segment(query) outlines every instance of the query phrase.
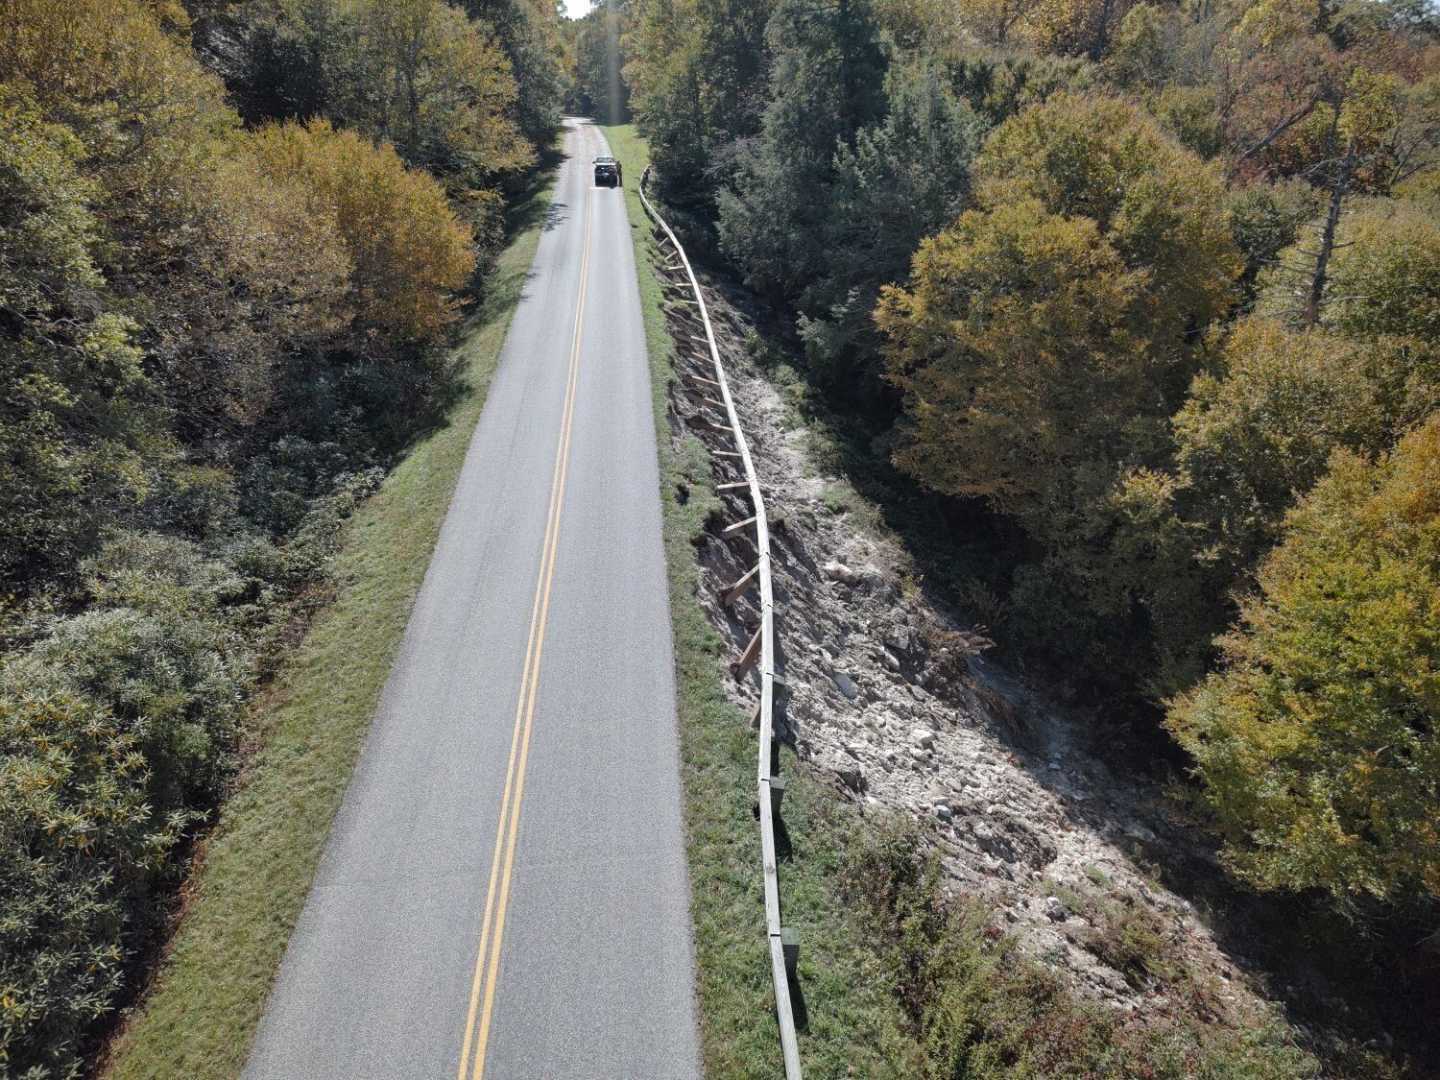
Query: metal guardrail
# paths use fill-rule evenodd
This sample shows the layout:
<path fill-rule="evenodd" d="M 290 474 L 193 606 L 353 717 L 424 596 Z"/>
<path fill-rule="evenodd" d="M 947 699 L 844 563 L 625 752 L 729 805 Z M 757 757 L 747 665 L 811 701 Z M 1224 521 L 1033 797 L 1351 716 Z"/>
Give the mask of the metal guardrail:
<path fill-rule="evenodd" d="M 779 1030 L 787 1080 L 802 1080 L 790 986 L 799 946 L 781 922 L 774 816 L 784 790 L 784 779 L 772 774 L 776 664 L 769 529 L 761 488 L 723 367 L 705 300 L 685 251 L 671 229 L 644 193 L 651 171 L 647 165 L 638 190 L 643 206 L 673 247 L 693 291 L 715 374 L 713 383 L 720 396 L 744 475 L 754 512 L 752 519 L 727 527 L 727 532 L 754 525 L 758 556 L 756 566 L 728 589 L 725 596 L 733 598 L 755 581 L 760 595 L 760 627 L 738 662 L 742 668 L 756 661 L 757 643 L 761 695 L 758 711 L 758 759 L 757 778 L 758 814 L 761 838 L 765 917 Z"/>

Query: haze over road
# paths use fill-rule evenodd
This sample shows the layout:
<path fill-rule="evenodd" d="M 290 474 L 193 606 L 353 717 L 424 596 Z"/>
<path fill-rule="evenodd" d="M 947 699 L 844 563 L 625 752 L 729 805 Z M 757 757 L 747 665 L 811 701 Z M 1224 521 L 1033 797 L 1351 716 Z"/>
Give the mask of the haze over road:
<path fill-rule="evenodd" d="M 374 724 L 277 981 L 245 1075 L 252 1080 L 399 1078 L 679 1078 L 699 1075 L 668 612 L 650 385 L 624 192 L 592 187 L 588 162 L 606 149 L 600 132 L 570 121 L 555 201 L 437 547 Z"/>

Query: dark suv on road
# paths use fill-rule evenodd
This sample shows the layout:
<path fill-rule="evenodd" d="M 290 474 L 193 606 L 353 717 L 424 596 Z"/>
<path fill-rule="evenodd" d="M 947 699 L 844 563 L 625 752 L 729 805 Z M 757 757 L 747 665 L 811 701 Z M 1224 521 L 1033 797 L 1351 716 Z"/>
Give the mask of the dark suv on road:
<path fill-rule="evenodd" d="M 602 156 L 594 159 L 594 180 L 596 186 L 606 186 L 614 188 L 623 185 L 621 164 L 614 157 Z"/>

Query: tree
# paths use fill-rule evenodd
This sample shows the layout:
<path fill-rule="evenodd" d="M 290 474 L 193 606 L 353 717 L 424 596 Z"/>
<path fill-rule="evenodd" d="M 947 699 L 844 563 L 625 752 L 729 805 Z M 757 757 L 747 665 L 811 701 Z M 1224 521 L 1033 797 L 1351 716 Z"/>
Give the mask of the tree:
<path fill-rule="evenodd" d="M 1128 266 L 1149 273 L 1149 286 L 1142 302 L 1145 336 L 1159 363 L 1172 365 L 1173 378 L 1164 381 L 1167 400 L 1176 405 L 1193 369 L 1186 360 L 1201 328 L 1224 313 L 1234 300 L 1233 284 L 1241 269 L 1225 215 L 1223 187 L 1219 175 L 1169 138 L 1146 115 L 1118 99 L 1061 93 L 1011 119 L 994 132 L 977 163 L 977 186 L 982 204 L 993 205 L 1028 197 L 1038 198 L 1051 213 L 1093 219 Z"/>
<path fill-rule="evenodd" d="M 1181 31 L 1179 12 L 1165 11 L 1143 0 L 1129 10 L 1120 22 L 1113 44 L 1105 61 L 1105 67 L 1122 87 L 1137 85 L 1156 87 L 1167 81 L 1178 46 Z"/>
<path fill-rule="evenodd" d="M 252 151 L 267 174 L 304 192 L 310 214 L 333 219 L 353 267 L 350 288 L 359 333 L 378 335 L 387 342 L 410 344 L 434 343 L 456 314 L 455 292 L 463 286 L 476 265 L 469 230 L 457 220 L 436 180 L 421 172 L 407 169 L 390 147 L 374 145 L 353 132 L 335 130 L 323 120 L 306 125 L 287 124 L 262 127 L 251 138 Z"/>
<path fill-rule="evenodd" d="M 493 27 L 510 64 L 516 86 L 516 119 L 523 133 L 536 149 L 543 148 L 558 130 L 566 85 L 564 50 L 557 5 L 538 0 L 465 0 L 465 10 L 482 25 Z"/>
<path fill-rule="evenodd" d="M 1128 11 L 1128 0 L 1037 0 L 1023 18 L 1029 33 L 1043 50 L 1070 55 L 1083 55 L 1097 62 L 1108 52 L 1113 35 Z"/>
<path fill-rule="evenodd" d="M 157 818 L 146 804 L 147 768 L 134 740 L 100 705 L 73 691 L 30 689 L 12 675 L 0 687 L 0 894 L 5 897 L 6 915 L 0 926 L 0 1057 L 18 1076 L 79 1076 L 83 1035 L 109 1011 L 124 982 L 125 958 L 149 924 L 137 925 L 136 915 L 187 822 Z"/>
<path fill-rule="evenodd" d="M 1393 901 L 1417 894 L 1440 895 L 1440 537 L 1440 417 L 1433 417 L 1378 463 L 1339 451 L 1325 478 L 1288 519 L 1284 540 L 1259 571 L 1260 592 L 1245 601 L 1238 626 L 1222 640 L 1223 668 L 1169 706 L 1167 725 L 1192 756 L 1208 803 L 1225 837 L 1227 862 L 1245 879 L 1263 889 L 1321 889 L 1345 900 L 1367 895 Z"/>
<path fill-rule="evenodd" d="M 1189 484 L 1188 505 L 1207 525 L 1210 556 L 1217 565 L 1221 592 L 1233 586 L 1277 540 L 1284 514 L 1323 474 L 1333 451 L 1384 452 L 1396 432 L 1370 369 L 1371 350 L 1320 330 L 1292 330 L 1272 320 L 1253 318 L 1240 323 L 1226 339 L 1213 370 L 1197 375 L 1185 404 L 1175 415 L 1176 465 Z"/>
<path fill-rule="evenodd" d="M 1243 304 L 1247 309 L 1254 305 L 1258 292 L 1257 282 L 1261 273 L 1277 263 L 1284 251 L 1295 243 L 1303 225 L 1314 217 L 1320 206 L 1320 197 L 1311 186 L 1298 179 L 1271 184 L 1257 183 L 1231 190 L 1230 213 L 1232 235 L 1245 260 L 1245 268 L 1241 279 Z"/>
<path fill-rule="evenodd" d="M 621 76 L 626 64 L 624 41 L 628 35 L 629 5 L 619 0 L 602 0 L 574 25 L 574 93 L 572 107 L 606 124 L 624 123 L 630 119 L 629 86 Z"/>
<path fill-rule="evenodd" d="M 712 197 L 714 185 L 707 176 L 720 144 L 713 121 L 703 106 L 708 75 L 701 53 L 700 12 L 694 0 L 645 0 L 637 5 L 631 36 L 631 52 L 623 73 L 631 89 L 637 127 L 649 145 L 659 188 L 674 202 L 704 203 Z"/>
<path fill-rule="evenodd" d="M 490 11 L 503 21 L 506 38 L 489 23 L 441 0 L 256 0 L 231 19 L 232 25 L 215 33 L 217 61 L 243 114 L 249 121 L 326 119 L 392 143 L 409 164 L 431 168 L 459 192 L 468 185 L 489 184 L 534 162 L 535 143 L 545 140 L 558 122 L 558 38 L 544 45 L 544 29 L 525 0 L 469 3 L 471 12 Z M 525 62 L 530 97 L 521 101 L 511 51 Z"/>
<path fill-rule="evenodd" d="M 1260 275 L 1258 309 L 1272 317 L 1301 322 L 1316 322 L 1364 339 L 1395 334 L 1433 341 L 1440 326 L 1440 229 L 1422 207 L 1392 202 L 1371 202 L 1336 218 L 1332 227 L 1328 213 L 1319 229 L 1322 239 L 1328 229 L 1330 254 L 1326 257 L 1323 277 L 1317 277 L 1317 250 L 1294 245 L 1280 253 L 1276 266 Z"/>
<path fill-rule="evenodd" d="M 884 120 L 860 129 L 853 148 L 843 145 L 836 151 L 834 197 L 822 232 L 824 271 L 799 299 L 801 331 L 814 372 L 831 386 L 847 386 L 859 396 L 873 395 L 874 379 L 855 380 L 856 368 L 878 352 L 871 315 L 881 286 L 903 278 L 917 244 L 957 217 L 970 197 L 970 168 L 979 144 L 982 125 L 974 113 L 949 90 L 939 72 L 929 65 L 892 69 L 886 83 L 887 112 Z"/>
<path fill-rule="evenodd" d="M 1011 622 L 1033 642 L 1047 640 L 1141 680 L 1154 674 L 1156 645 L 1166 652 L 1194 620 L 1199 584 L 1189 565 L 1194 526 L 1173 516 L 1184 485 L 1165 475 L 1170 451 L 1168 423 L 1201 359 L 1205 327 L 1227 311 L 1240 262 L 1229 231 L 1219 177 L 1128 103 L 1061 92 L 1009 119 L 992 133 L 975 164 L 978 208 L 920 246 L 907 287 L 884 290 L 875 318 L 885 337 L 889 377 L 904 394 L 904 416 L 893 460 L 927 486 L 949 494 L 983 498 L 997 511 L 1015 518 L 1034 541 L 1040 558 L 1015 573 Z"/>
<path fill-rule="evenodd" d="M 772 53 L 771 98 L 764 117 L 762 133 L 738 161 L 735 175 L 719 197 L 721 245 L 743 270 L 748 282 L 761 290 L 792 299 L 824 272 L 822 238 L 836 177 L 836 152 L 852 145 L 860 129 L 884 114 L 883 88 L 887 59 L 868 0 L 835 0 L 816 5 L 809 0 L 782 0 L 770 20 L 766 37 Z"/>
<path fill-rule="evenodd" d="M 1402 203 L 1375 203 L 1355 211 L 1341 227 L 1341 244 L 1331 262 L 1325 322 L 1343 333 L 1362 339 L 1374 339 L 1387 335 L 1405 336 L 1432 343 L 1440 342 L 1440 226 L 1433 215 L 1419 207 Z"/>
<path fill-rule="evenodd" d="M 122 504 L 136 502 L 146 488 L 142 462 L 146 445 L 161 438 L 152 385 L 142 372 L 133 322 L 97 304 L 96 297 L 103 280 L 95 258 L 102 231 L 91 206 L 99 191 L 79 171 L 85 147 L 69 128 L 43 121 L 32 98 L 0 85 L 0 460 L 6 461 L 6 482 L 0 485 L 0 579 L 13 587 L 39 576 L 64 571 L 94 542 L 101 522 Z"/>
<path fill-rule="evenodd" d="M 906 395 L 907 434 L 896 456 L 897 464 L 940 492 L 988 498 L 1000 509 L 1038 521 L 1057 494 L 1072 485 L 1088 462 L 1115 462 L 1128 456 L 1133 414 L 1153 408 L 1143 341 L 1132 330 L 1132 313 L 1144 293 L 1146 275 L 1129 269 L 1092 219 L 1058 216 L 1033 197 L 963 214 L 948 230 L 920 244 L 907 288 L 885 288 L 875 318 L 886 337 L 889 376 Z M 1110 480 L 1103 464 L 1096 479 L 1102 492 Z"/>
<path fill-rule="evenodd" d="M 1341 72 L 1334 45 L 1323 33 L 1322 11 L 1318 0 L 1264 0 L 1239 10 L 1239 18 L 1231 18 L 1213 54 L 1214 79 L 1217 87 L 1218 111 L 1227 144 L 1234 155 L 1231 172 L 1262 166 L 1269 148 L 1310 117 L 1322 102 L 1332 97 Z"/>
<path fill-rule="evenodd" d="M 337 89 L 337 119 L 356 124 L 376 138 L 391 141 L 408 163 L 476 179 L 488 178 L 528 166 L 535 157 L 512 116 L 517 93 L 509 62 L 493 36 L 458 9 L 438 0 L 365 0 L 358 9 L 355 68 Z"/>

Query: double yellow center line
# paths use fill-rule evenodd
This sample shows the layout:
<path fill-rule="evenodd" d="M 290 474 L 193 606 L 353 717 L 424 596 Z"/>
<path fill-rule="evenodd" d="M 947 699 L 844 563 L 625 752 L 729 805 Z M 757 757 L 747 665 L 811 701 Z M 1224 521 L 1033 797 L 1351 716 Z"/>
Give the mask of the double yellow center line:
<path fill-rule="evenodd" d="M 587 288 L 592 219 L 589 204 L 591 193 L 587 184 L 585 226 L 573 339 L 540 568 L 531 615 L 529 633 L 480 937 L 457 1080 L 482 1080 L 484 1070 L 518 833 L 530 741 L 558 543 L 580 361 L 581 332 Z"/>

